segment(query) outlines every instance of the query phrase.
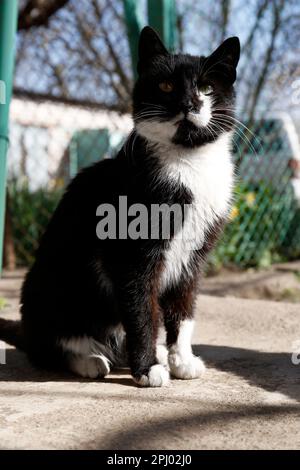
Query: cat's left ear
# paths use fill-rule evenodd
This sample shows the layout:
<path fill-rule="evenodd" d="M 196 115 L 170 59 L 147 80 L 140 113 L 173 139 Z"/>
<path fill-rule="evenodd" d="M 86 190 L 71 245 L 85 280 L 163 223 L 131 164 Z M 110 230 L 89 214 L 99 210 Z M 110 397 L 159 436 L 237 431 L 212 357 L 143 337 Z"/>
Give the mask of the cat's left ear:
<path fill-rule="evenodd" d="M 146 25 L 141 32 L 139 40 L 138 55 L 138 60 L 137 69 L 139 74 L 143 69 L 144 65 L 156 56 L 161 55 L 167 55 L 169 54 L 167 50 L 156 32 L 150 27 Z"/>
<path fill-rule="evenodd" d="M 228 79 L 232 84 L 236 79 L 236 68 L 238 64 L 240 56 L 240 42 L 238 37 L 232 37 L 225 40 L 209 57 L 209 63 L 213 66 L 214 70 L 218 71 L 222 73 L 223 77 Z"/>

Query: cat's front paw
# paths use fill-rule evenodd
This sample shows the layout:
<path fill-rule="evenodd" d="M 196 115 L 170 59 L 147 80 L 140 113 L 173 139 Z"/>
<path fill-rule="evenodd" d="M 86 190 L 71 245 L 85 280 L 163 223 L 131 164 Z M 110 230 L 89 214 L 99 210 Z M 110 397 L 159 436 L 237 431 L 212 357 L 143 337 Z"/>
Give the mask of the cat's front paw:
<path fill-rule="evenodd" d="M 165 367 L 160 364 L 156 364 L 150 368 L 148 374 L 146 375 L 142 375 L 142 376 L 138 378 L 134 378 L 135 382 L 139 385 L 145 387 L 161 387 L 167 385 L 169 381 L 169 373 Z"/>
<path fill-rule="evenodd" d="M 176 352 L 171 352 L 168 358 L 171 375 L 177 378 L 182 379 L 192 379 L 200 377 L 205 371 L 205 365 L 201 358 L 197 357 L 192 354 L 185 356 L 181 355 Z"/>

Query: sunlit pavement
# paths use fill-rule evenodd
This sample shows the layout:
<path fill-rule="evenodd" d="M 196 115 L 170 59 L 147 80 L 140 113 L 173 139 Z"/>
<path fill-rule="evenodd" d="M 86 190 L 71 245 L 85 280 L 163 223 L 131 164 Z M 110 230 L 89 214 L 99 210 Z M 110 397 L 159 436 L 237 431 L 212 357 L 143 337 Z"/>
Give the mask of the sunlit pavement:
<path fill-rule="evenodd" d="M 135 386 L 126 370 L 115 372 L 102 381 L 84 381 L 68 375 L 55 375 L 39 371 L 31 367 L 23 353 L 10 349 L 6 350 L 6 364 L 0 366 L 0 448 L 102 449 L 195 449 L 300 448 L 300 309 L 298 304 L 206 296 L 200 296 L 197 308 L 197 324 L 193 342 L 195 353 L 201 355 L 207 364 L 207 371 L 204 378 L 190 381 L 171 380 L 169 387 L 158 389 L 142 389 Z M 23 273 L 19 272 L 5 277 L 0 281 L 1 317 L 17 318 L 18 304 L 18 291 Z"/>

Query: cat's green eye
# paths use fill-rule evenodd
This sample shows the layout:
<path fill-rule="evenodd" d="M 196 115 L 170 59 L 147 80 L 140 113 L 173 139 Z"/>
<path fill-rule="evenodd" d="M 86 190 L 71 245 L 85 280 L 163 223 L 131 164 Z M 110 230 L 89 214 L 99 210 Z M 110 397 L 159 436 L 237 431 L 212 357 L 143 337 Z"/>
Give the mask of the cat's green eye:
<path fill-rule="evenodd" d="M 198 87 L 199 91 L 205 95 L 210 95 L 213 91 L 213 87 L 210 85 L 203 85 Z"/>
<path fill-rule="evenodd" d="M 169 81 L 165 81 L 160 83 L 159 82 L 159 87 L 163 92 L 168 93 L 172 92 L 174 88 L 174 85 Z"/>

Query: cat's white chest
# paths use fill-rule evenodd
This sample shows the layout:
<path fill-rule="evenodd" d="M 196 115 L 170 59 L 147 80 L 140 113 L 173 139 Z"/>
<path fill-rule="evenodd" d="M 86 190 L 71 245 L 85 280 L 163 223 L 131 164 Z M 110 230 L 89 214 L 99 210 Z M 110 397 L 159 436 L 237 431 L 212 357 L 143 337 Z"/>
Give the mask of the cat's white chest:
<path fill-rule="evenodd" d="M 160 281 L 160 292 L 164 291 L 168 287 L 177 283 L 182 274 L 189 276 L 190 272 L 190 261 L 193 251 L 202 247 L 208 230 L 213 227 L 214 223 L 220 218 L 226 216 L 228 212 L 232 195 L 233 181 L 233 167 L 230 152 L 230 142 L 231 134 L 221 136 L 215 143 L 205 145 L 198 150 L 189 151 L 186 155 L 182 154 L 177 158 L 169 158 L 165 156 L 165 176 L 171 180 L 181 182 L 193 194 L 193 204 L 187 208 L 187 213 L 181 230 L 171 242 L 164 254 L 164 266 Z"/>

